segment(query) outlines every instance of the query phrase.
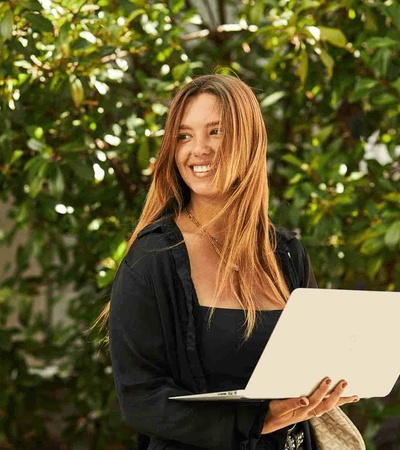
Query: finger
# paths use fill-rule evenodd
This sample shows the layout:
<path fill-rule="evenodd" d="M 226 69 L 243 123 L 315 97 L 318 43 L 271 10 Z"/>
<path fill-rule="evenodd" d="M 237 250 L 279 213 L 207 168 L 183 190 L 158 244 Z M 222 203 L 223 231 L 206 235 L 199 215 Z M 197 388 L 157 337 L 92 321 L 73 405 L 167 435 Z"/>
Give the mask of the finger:
<path fill-rule="evenodd" d="M 358 396 L 352 396 L 350 397 L 341 397 L 338 401 L 336 405 L 337 406 L 341 406 L 345 404 L 354 403 L 359 401 L 360 400 Z"/>
<path fill-rule="evenodd" d="M 356 396 L 352 396 L 350 397 L 341 397 L 333 407 L 327 407 L 327 405 L 322 402 L 319 406 L 311 410 L 311 413 L 309 414 L 309 418 L 315 417 L 319 417 L 326 413 L 327 412 L 337 407 L 343 406 L 343 405 L 351 403 L 358 402 L 360 397 Z"/>
<path fill-rule="evenodd" d="M 296 410 L 307 407 L 309 405 L 309 401 L 305 396 L 300 398 L 295 398 L 284 400 L 272 400 L 269 406 L 270 414 L 276 417 L 280 417 L 284 416 L 288 414 L 293 414 Z"/>
<path fill-rule="evenodd" d="M 336 385 L 334 389 L 329 396 L 322 400 L 320 404 L 315 406 L 311 411 L 310 417 L 315 416 L 320 416 L 326 412 L 331 410 L 338 406 L 341 406 L 347 403 L 358 401 L 358 396 L 344 397 L 342 395 L 348 384 L 344 379 Z"/>
<path fill-rule="evenodd" d="M 337 404 L 348 384 L 346 380 L 341 380 L 335 387 L 328 397 L 327 397 L 321 402 L 322 410 L 320 408 L 320 412 L 324 411 L 324 412 L 333 408 L 338 405 Z"/>
<path fill-rule="evenodd" d="M 317 388 L 309 397 L 309 404 L 310 408 L 314 408 L 320 404 L 323 401 L 331 387 L 332 380 L 328 377 L 327 376 L 320 384 Z"/>

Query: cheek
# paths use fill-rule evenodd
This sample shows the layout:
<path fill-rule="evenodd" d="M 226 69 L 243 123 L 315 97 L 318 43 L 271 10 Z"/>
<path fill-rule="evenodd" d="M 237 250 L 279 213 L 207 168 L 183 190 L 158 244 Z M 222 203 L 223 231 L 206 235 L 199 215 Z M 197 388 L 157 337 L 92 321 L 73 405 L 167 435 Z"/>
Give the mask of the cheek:
<path fill-rule="evenodd" d="M 175 160 L 175 164 L 176 164 L 178 168 L 183 165 L 186 159 L 186 156 L 184 150 L 181 148 L 177 148 L 175 151 L 175 157 L 174 155 Z"/>

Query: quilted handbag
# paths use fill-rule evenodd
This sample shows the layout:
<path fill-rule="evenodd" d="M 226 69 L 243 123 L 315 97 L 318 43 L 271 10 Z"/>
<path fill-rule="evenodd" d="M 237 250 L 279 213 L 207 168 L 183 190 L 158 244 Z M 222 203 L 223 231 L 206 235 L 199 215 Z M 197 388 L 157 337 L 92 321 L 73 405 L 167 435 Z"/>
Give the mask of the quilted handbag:
<path fill-rule="evenodd" d="M 317 444 L 318 450 L 364 450 L 366 449 L 364 441 L 360 433 L 348 416 L 338 407 L 332 410 L 327 412 L 320 416 L 314 417 L 310 419 L 311 426 Z"/>

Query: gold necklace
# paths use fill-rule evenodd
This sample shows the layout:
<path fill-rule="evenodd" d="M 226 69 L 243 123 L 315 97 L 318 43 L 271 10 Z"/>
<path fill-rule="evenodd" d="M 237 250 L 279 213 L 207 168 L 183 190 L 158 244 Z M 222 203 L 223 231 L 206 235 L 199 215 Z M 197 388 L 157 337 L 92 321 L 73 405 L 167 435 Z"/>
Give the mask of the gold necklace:
<path fill-rule="evenodd" d="M 202 232 L 208 239 L 217 255 L 222 259 L 222 255 L 220 249 L 216 246 L 218 245 L 222 246 L 223 244 L 217 239 L 208 233 L 205 229 L 198 221 L 190 211 L 186 208 L 185 211 L 187 213 L 188 217 L 196 227 L 197 228 L 202 231 Z M 233 269 L 238 272 L 238 267 L 235 265 L 233 265 Z"/>
<path fill-rule="evenodd" d="M 205 229 L 197 220 L 191 212 L 187 209 L 185 209 L 186 212 L 189 218 L 196 227 L 198 228 L 205 234 L 212 244 L 217 243 L 215 244 L 222 245 L 222 243 L 217 239 L 208 233 Z"/>

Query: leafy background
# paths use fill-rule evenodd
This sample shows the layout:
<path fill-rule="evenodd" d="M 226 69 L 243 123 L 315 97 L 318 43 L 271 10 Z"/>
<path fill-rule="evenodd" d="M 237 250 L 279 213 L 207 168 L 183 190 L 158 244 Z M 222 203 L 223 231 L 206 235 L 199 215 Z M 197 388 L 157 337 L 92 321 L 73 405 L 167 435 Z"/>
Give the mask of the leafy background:
<path fill-rule="evenodd" d="M 148 187 L 171 95 L 188 77 L 218 71 L 236 73 L 253 87 L 261 103 L 269 134 L 269 160 L 273 221 L 298 231 L 308 248 L 320 287 L 360 288 L 400 291 L 400 151 L 399 142 L 400 82 L 400 6 L 396 1 L 360 0 L 242 0 L 172 1 L 110 0 L 12 0 L 0 2 L 0 198 L 6 206 L 8 225 L 0 228 L 0 243 L 4 248 L 17 245 L 15 260 L 5 265 L 0 284 L 0 449 L 135 449 L 134 432 L 123 423 L 116 403 L 108 354 L 99 334 L 88 331 L 108 298 L 110 283 L 126 249 L 126 241 L 138 217 Z M 347 410 L 362 432 L 369 450 L 400 449 L 400 389 L 398 385 L 386 399 L 363 400 Z M 395 356 L 399 349 L 387 348 Z"/>

